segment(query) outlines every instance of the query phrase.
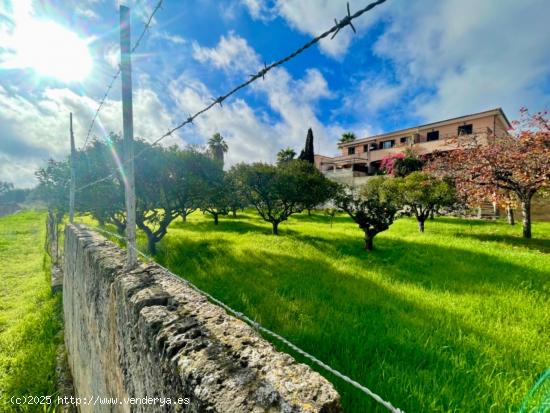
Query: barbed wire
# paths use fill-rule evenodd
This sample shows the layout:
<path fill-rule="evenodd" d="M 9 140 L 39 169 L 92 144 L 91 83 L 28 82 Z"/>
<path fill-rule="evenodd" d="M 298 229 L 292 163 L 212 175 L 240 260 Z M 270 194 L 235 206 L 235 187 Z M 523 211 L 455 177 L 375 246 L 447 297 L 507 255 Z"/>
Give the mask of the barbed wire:
<path fill-rule="evenodd" d="M 255 329 L 264 333 L 278 340 L 302 356 L 351 385 L 384 406 L 392 413 L 405 413 L 404 411 L 396 407 L 371 390 L 320 360 L 314 356 L 292 343 L 282 336 L 263 326 L 259 323 L 242 313 L 236 310 L 198 287 L 190 281 L 173 273 L 167 268 L 157 263 L 154 258 L 142 252 L 136 248 L 132 248 L 148 262 L 154 263 L 166 271 L 168 275 L 185 284 L 199 293 L 205 296 L 212 302 L 223 308 L 229 313 L 250 325 Z M 81 225 L 85 225 L 87 229 L 109 235 L 121 240 L 128 246 L 127 239 L 120 235 L 104 229 L 103 228 L 93 227 L 81 223 Z"/>
<path fill-rule="evenodd" d="M 108 96 L 116 81 L 120 75 L 121 71 L 120 64 L 117 72 L 113 75 L 111 81 L 108 86 L 93 116 L 87 132 L 85 140 L 81 150 L 85 148 L 88 142 L 91 135 L 92 130 L 99 113 L 104 105 Z M 163 0 L 159 0 L 157 4 L 148 18 L 141 33 L 138 38 L 131 50 L 132 55 L 139 46 L 150 26 L 155 14 L 161 7 Z"/>
<path fill-rule="evenodd" d="M 235 87 L 225 94 L 213 99 L 212 102 L 182 122 L 151 142 L 151 146 L 154 146 L 186 125 L 191 123 L 199 116 L 208 111 L 218 104 L 221 106 L 225 100 L 240 90 L 246 87 L 260 78 L 264 79 L 266 74 L 273 69 L 284 64 L 327 37 L 332 34 L 331 40 L 337 35 L 341 29 L 349 25 L 355 33 L 355 30 L 352 21 L 377 6 L 385 2 L 387 0 L 378 0 L 369 4 L 352 15 L 350 13 L 349 2 L 347 5 L 347 15 L 339 21 L 335 18 L 335 23 L 332 27 L 316 37 L 313 38 L 302 46 L 287 56 L 268 65 L 264 63 L 264 67 L 255 74 L 251 74 L 249 79 Z M 77 192 L 101 182 L 109 179 L 115 176 L 115 172 L 104 177 L 75 189 Z M 133 160 L 143 155 L 151 147 L 147 147 L 140 150 L 132 159 L 123 161 L 122 166 Z"/>

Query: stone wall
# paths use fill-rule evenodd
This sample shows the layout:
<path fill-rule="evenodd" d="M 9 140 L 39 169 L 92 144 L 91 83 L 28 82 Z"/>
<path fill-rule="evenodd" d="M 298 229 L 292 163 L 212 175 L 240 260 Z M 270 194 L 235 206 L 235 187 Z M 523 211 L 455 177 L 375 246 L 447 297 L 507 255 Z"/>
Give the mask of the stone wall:
<path fill-rule="evenodd" d="M 277 351 L 248 325 L 235 318 L 156 264 L 144 264 L 132 271 L 123 270 L 124 252 L 112 243 L 81 226 L 68 225 L 65 230 L 63 294 L 66 344 L 77 397 L 118 398 L 119 405 L 101 405 L 80 405 L 81 412 L 204 412 L 217 413 L 260 412 L 341 412 L 338 394 L 329 382 L 306 365 L 300 364 L 288 355 Z M 189 399 L 189 404 L 171 405 L 150 404 L 147 398 Z M 124 402 L 124 398 L 140 398 L 132 405 Z"/>

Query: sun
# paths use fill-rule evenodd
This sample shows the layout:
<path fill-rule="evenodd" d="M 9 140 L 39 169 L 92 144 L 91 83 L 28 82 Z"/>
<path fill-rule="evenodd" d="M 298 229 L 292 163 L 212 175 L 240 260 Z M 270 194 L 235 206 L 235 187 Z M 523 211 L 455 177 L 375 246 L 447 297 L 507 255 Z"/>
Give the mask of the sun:
<path fill-rule="evenodd" d="M 28 19 L 18 23 L 10 43 L 10 48 L 13 53 L 8 65 L 14 68 L 29 68 L 35 71 L 38 75 L 51 77 L 68 82 L 84 80 L 89 74 L 92 68 L 93 62 L 88 47 L 87 41 L 81 38 L 75 33 L 52 21 Z"/>

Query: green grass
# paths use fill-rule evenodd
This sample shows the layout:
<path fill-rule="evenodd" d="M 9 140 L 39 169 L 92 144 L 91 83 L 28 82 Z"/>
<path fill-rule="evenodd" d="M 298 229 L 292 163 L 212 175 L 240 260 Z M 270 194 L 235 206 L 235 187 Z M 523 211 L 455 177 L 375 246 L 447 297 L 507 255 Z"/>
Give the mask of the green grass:
<path fill-rule="evenodd" d="M 160 245 L 159 262 L 318 357 L 368 387 L 407 412 L 515 412 L 540 373 L 550 366 L 550 223 L 535 223 L 532 240 L 520 239 L 521 228 L 503 223 L 440 218 L 426 223 L 426 234 L 418 234 L 415 221 L 403 218 L 375 239 L 375 251 L 367 254 L 362 248 L 362 232 L 346 216 L 337 216 L 331 229 L 326 216 L 299 215 L 282 224 L 280 237 L 269 235 L 270 227 L 251 212 L 236 219 L 224 218 L 216 228 L 210 219 L 199 214 L 192 215 L 187 223 L 175 222 Z M 339 379 L 319 370 L 338 387 L 346 412 L 386 411 L 367 397 Z"/>
<path fill-rule="evenodd" d="M 61 339 L 59 332 L 61 328 L 60 311 L 60 297 L 52 295 L 50 291 L 50 280 L 49 261 L 44 254 L 45 226 L 45 213 L 28 211 L 0 218 L 0 408 L 0 412 L 44 411 L 43 406 L 34 409 L 30 406 L 16 407 L 9 402 L 10 396 L 40 396 L 55 394 L 55 371 L 57 347 Z"/>

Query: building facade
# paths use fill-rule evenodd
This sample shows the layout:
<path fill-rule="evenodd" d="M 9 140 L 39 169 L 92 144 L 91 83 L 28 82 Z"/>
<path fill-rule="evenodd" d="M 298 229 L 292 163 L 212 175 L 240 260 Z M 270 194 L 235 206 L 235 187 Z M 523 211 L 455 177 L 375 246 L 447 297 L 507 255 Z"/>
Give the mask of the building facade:
<path fill-rule="evenodd" d="M 412 149 L 419 155 L 424 155 L 439 151 L 451 150 L 457 147 L 457 137 L 467 135 L 475 136 L 476 140 L 480 144 L 487 144 L 490 137 L 506 135 L 511 125 L 501 108 L 495 109 L 459 117 L 359 139 L 338 145 L 342 155 L 331 157 L 320 155 L 315 155 L 315 165 L 329 178 L 342 183 L 357 185 L 364 183 L 368 176 L 376 174 L 379 170 L 382 160 L 387 157 L 401 153 L 408 148 Z"/>

